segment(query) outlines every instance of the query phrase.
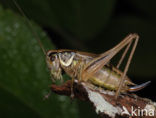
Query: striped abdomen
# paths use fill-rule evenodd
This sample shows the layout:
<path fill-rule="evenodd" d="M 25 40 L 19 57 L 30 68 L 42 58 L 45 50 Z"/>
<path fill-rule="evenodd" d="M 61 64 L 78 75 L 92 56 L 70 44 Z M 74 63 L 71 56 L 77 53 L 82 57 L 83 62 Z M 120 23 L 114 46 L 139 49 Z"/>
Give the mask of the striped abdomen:
<path fill-rule="evenodd" d="M 112 67 L 111 68 L 108 64 L 107 66 L 104 66 L 104 68 L 97 72 L 94 76 L 90 77 L 89 81 L 95 85 L 111 90 L 117 90 L 118 87 L 121 79 L 121 77 L 123 73 L 116 68 Z M 126 78 L 121 92 L 127 91 L 129 89 L 128 85 L 135 85 L 135 84 L 131 82 L 129 78 L 126 75 Z"/>

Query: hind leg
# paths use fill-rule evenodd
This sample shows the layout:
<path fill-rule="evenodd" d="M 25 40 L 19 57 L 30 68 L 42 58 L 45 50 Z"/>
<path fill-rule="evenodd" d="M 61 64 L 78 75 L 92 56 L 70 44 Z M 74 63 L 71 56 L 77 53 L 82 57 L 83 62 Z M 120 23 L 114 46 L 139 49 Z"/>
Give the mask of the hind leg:
<path fill-rule="evenodd" d="M 118 88 L 116 92 L 115 98 L 117 99 L 118 95 L 119 95 L 123 85 L 125 78 L 126 75 L 130 64 L 132 58 L 136 48 L 139 38 L 139 36 L 135 34 L 133 34 L 131 38 L 131 41 L 128 45 L 121 58 L 118 65 L 116 66 L 119 67 L 125 56 L 134 38 L 135 40 L 135 41 L 133 45 L 132 49 L 127 62 L 122 76 L 121 75 L 121 80 Z"/>

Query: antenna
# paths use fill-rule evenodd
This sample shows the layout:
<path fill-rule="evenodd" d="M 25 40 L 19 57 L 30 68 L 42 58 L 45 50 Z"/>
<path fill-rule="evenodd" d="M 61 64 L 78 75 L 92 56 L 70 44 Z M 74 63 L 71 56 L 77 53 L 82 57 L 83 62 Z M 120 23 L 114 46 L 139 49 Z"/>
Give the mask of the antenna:
<path fill-rule="evenodd" d="M 16 1 L 17 0 L 13 0 L 14 4 L 15 4 L 19 11 L 23 16 L 25 18 L 26 22 L 31 30 L 34 36 L 38 43 L 44 54 L 45 56 L 46 54 L 46 52 L 41 42 L 39 37 L 36 32 L 35 32 L 31 23 L 28 18 L 23 11 Z"/>

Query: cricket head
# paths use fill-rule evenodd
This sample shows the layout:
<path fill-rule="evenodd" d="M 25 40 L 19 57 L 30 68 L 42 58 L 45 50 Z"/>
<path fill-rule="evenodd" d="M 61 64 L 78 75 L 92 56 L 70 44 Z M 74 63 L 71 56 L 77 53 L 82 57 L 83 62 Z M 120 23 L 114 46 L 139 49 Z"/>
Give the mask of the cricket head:
<path fill-rule="evenodd" d="M 49 50 L 46 55 L 46 60 L 47 64 L 52 76 L 53 76 L 55 80 L 62 80 L 62 69 L 66 67 L 69 68 L 70 68 L 69 66 L 71 65 L 75 56 L 75 52 L 68 50 Z"/>
<path fill-rule="evenodd" d="M 58 52 L 54 50 L 49 50 L 46 54 L 46 62 L 48 67 L 50 71 L 50 73 L 52 76 L 54 80 L 62 80 L 62 70 L 59 59 Z"/>

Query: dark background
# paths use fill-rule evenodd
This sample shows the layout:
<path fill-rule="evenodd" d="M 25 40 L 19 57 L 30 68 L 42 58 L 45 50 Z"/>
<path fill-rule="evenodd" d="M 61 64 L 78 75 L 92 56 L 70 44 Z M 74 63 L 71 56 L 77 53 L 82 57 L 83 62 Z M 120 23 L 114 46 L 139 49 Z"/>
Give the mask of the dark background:
<path fill-rule="evenodd" d="M 50 45 L 53 45 L 52 50 L 53 48 L 60 49 L 64 48 L 67 49 L 71 49 L 85 51 L 95 53 L 101 53 L 111 48 L 121 41 L 124 37 L 131 33 L 135 33 L 139 34 L 140 38 L 138 45 L 128 72 L 128 75 L 135 83 L 139 84 L 147 81 L 151 81 L 151 84 L 143 90 L 136 92 L 140 96 L 149 98 L 155 101 L 156 99 L 155 93 L 156 75 L 156 34 L 156 1 L 154 0 L 147 1 L 147 0 L 96 0 L 98 1 L 90 0 L 39 0 L 17 0 L 20 6 L 31 21 L 35 22 L 37 24 L 45 31 L 51 41 Z M 76 100 L 75 99 L 73 107 L 77 106 L 76 111 L 72 112 L 68 112 L 62 115 L 69 117 L 72 115 L 76 117 L 93 117 L 95 115 L 93 110 L 88 103 Z M 10 109 L 3 109 L 3 115 L 9 117 L 15 115 L 22 116 L 16 112 L 17 111 L 13 112 L 11 106 L 13 105 L 16 110 L 16 104 L 19 99 L 19 102 L 21 97 L 15 96 L 15 102 L 10 103 L 9 96 L 13 95 L 4 91 L 3 100 Z M 0 3 L 4 9 L 9 9 L 17 14 L 18 11 L 13 2 L 9 0 L 1 0 Z M 35 114 L 40 117 L 57 117 L 61 117 L 61 111 L 55 112 L 53 109 L 53 114 L 49 114 L 45 116 L 40 114 L 40 110 L 36 110 Z M 34 113 L 34 108 L 30 105 L 24 105 L 29 107 L 24 110 L 23 115 L 26 113 L 33 117 Z M 120 54 L 113 58 L 111 62 L 115 65 L 119 58 Z M 55 110 L 61 103 L 57 104 L 51 104 Z M 70 101 L 65 109 L 66 111 L 70 106 Z M 24 109 L 21 104 L 17 109 Z M 10 111 L 11 112 L 10 116 L 6 113 Z M 22 102 L 22 104 L 28 104 L 26 102 Z M 69 101 L 69 98 L 65 97 Z M 123 69 L 125 62 L 122 68 Z"/>

